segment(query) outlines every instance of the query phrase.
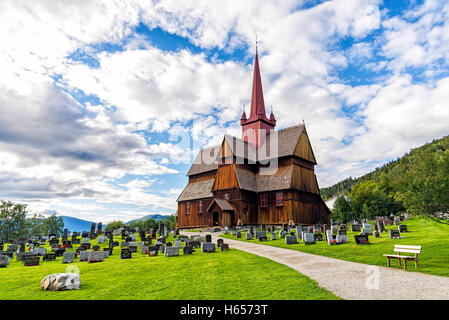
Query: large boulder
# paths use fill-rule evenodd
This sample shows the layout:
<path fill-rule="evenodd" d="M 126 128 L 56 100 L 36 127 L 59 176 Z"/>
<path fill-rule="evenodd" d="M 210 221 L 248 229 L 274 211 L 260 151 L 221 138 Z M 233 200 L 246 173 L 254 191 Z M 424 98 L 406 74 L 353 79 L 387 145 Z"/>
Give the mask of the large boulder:
<path fill-rule="evenodd" d="M 79 274 L 75 273 L 59 273 L 57 274 L 52 274 L 45 277 L 41 282 L 41 286 L 44 290 L 51 291 L 63 291 L 67 290 L 80 289 L 81 282 Z"/>

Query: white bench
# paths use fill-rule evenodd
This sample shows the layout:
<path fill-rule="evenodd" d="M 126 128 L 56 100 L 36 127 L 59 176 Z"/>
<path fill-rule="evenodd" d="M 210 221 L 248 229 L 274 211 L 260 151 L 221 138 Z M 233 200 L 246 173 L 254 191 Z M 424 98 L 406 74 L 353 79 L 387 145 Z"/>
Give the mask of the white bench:
<path fill-rule="evenodd" d="M 390 267 L 390 259 L 398 259 L 398 264 L 400 267 L 401 263 L 401 259 L 404 260 L 404 270 L 408 269 L 407 268 L 407 260 L 411 260 L 415 261 L 415 268 L 418 268 L 418 256 L 421 252 L 422 246 L 400 245 L 394 245 L 394 251 L 398 254 L 384 254 L 383 256 L 387 257 L 388 263 L 387 261 L 387 266 Z M 401 255 L 401 253 L 413 253 L 414 255 L 415 256 L 407 255 Z"/>

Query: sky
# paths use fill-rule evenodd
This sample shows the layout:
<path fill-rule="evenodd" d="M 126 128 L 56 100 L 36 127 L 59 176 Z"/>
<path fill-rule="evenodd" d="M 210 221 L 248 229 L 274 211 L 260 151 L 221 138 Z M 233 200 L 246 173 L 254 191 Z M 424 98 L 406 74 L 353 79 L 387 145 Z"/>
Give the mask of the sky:
<path fill-rule="evenodd" d="M 260 66 L 266 107 L 273 109 L 279 129 L 305 122 L 317 162 L 316 173 L 320 187 L 326 187 L 350 176 L 358 177 L 420 145 L 449 134 L 449 2 L 442 0 L 398 0 L 262 1 L 255 0 L 237 1 L 185 0 L 181 1 L 1 0 L 0 6 L 0 199 L 27 203 L 30 215 L 54 210 L 61 214 L 99 222 L 125 221 L 151 214 L 171 214 L 176 212 L 176 199 L 188 181 L 186 174 L 199 148 L 220 143 L 225 132 L 238 137 L 242 134 L 239 121 L 243 109 L 249 112 L 254 58 L 257 34 Z"/>

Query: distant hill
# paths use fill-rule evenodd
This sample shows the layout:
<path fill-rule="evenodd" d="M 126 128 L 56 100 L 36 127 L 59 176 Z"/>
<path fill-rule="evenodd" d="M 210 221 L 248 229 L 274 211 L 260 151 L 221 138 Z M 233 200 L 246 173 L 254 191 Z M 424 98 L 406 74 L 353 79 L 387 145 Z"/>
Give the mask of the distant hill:
<path fill-rule="evenodd" d="M 64 229 L 68 229 L 69 233 L 70 232 L 76 231 L 74 232 L 90 231 L 92 223 L 94 223 L 94 222 L 76 218 L 68 216 L 60 216 L 63 218 L 64 224 Z M 106 226 L 103 226 L 103 230 L 104 228 Z"/>
<path fill-rule="evenodd" d="M 149 219 L 158 220 L 162 220 L 170 216 L 168 215 L 153 214 L 151 215 L 147 215 L 141 218 L 132 220 L 126 223 L 127 224 L 129 224 L 133 222 L 140 221 L 144 221 Z"/>
<path fill-rule="evenodd" d="M 449 135 L 440 139 L 435 140 L 422 146 L 413 149 L 408 153 L 375 169 L 371 172 L 357 178 L 350 177 L 337 183 L 332 186 L 320 189 L 322 197 L 325 201 L 336 198 L 340 194 L 346 192 L 350 192 L 353 186 L 361 182 L 364 182 L 370 180 L 379 180 L 381 176 L 385 177 L 387 181 L 394 181 L 399 172 L 406 175 L 407 169 L 407 164 L 411 159 L 411 157 L 415 157 L 419 158 L 419 155 L 424 154 L 431 154 L 439 151 L 440 150 L 445 150 L 449 149 Z"/>

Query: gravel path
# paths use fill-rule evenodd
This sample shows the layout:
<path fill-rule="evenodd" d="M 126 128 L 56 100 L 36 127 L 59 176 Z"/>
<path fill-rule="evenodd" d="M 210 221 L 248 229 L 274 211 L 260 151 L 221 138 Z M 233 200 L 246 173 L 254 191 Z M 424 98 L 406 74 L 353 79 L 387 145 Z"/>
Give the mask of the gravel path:
<path fill-rule="evenodd" d="M 341 260 L 277 247 L 234 240 L 224 239 L 225 243 L 229 243 L 230 247 L 267 258 L 285 265 L 317 281 L 320 286 L 332 292 L 343 299 L 356 300 L 418 300 L 449 299 L 449 277 L 443 277 L 424 274 L 416 272 L 409 272 L 397 269 L 369 265 Z M 214 243 L 219 238 L 219 234 L 211 233 Z M 413 270 L 415 264 L 409 263 L 407 267 Z M 182 232 L 187 235 L 198 234 L 198 233 Z M 395 259 L 391 263 L 397 263 Z"/>

